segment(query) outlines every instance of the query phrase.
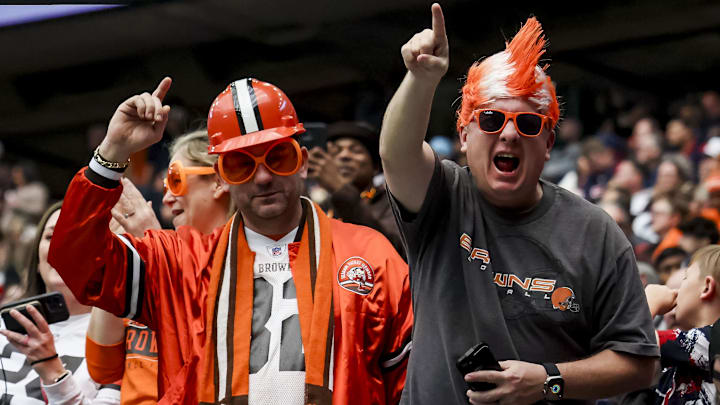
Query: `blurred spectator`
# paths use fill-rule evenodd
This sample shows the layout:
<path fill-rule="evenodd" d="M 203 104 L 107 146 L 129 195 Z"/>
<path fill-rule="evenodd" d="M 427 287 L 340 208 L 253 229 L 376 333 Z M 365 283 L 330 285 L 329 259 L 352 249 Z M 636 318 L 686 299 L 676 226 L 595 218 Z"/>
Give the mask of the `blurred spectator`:
<path fill-rule="evenodd" d="M 90 307 L 81 304 L 71 292 L 57 272 L 47 261 L 50 243 L 60 213 L 61 203 L 55 203 L 42 214 L 31 245 L 25 272 L 25 298 L 50 292 L 57 292 L 63 295 L 70 317 L 66 320 L 48 325 L 40 312 L 28 305 L 28 311 L 33 321 L 19 312 L 11 315 L 25 327 L 27 334 L 0 329 L 0 349 L 4 358 L 10 361 L 3 364 L 11 373 L 5 382 L 5 393 L 2 397 L 2 404 L 107 404 L 120 404 L 119 386 L 101 386 L 90 379 L 85 358 L 85 336 L 90 315 Z M 31 328 L 33 322 L 37 327 Z"/>
<path fill-rule="evenodd" d="M 667 123 L 665 137 L 669 150 L 674 152 L 678 152 L 695 163 L 699 161 L 702 155 L 699 146 L 697 138 L 690 124 L 683 120 L 679 119 L 673 119 Z"/>
<path fill-rule="evenodd" d="M 640 229 L 636 229 L 636 222 L 642 217 L 637 217 L 633 225 L 633 231 L 640 237 L 652 243 L 659 243 L 669 230 L 677 226 L 686 218 L 688 211 L 688 204 L 686 200 L 674 193 L 666 192 L 655 197 L 651 203 L 650 208 L 648 228 Z"/>
<path fill-rule="evenodd" d="M 660 125 L 654 118 L 646 116 L 637 120 L 633 127 L 632 133 L 628 140 L 627 145 L 631 153 L 636 154 L 640 146 L 641 139 L 647 138 L 660 133 Z"/>
<path fill-rule="evenodd" d="M 6 302 L 13 301 L 19 298 L 23 293 L 18 272 L 9 263 L 11 255 L 10 246 L 7 239 L 1 231 L 0 233 L 0 305 Z"/>
<path fill-rule="evenodd" d="M 720 156 L 720 123 L 708 127 L 706 131 L 707 141 L 702 148 L 702 153 L 708 157 L 713 158 L 717 163 Z"/>
<path fill-rule="evenodd" d="M 691 161 L 682 155 L 676 154 L 670 154 L 663 157 L 662 161 L 658 168 L 657 178 L 654 188 L 654 194 L 673 191 L 679 191 L 685 193 L 689 193 L 692 187 L 690 183 L 693 179 L 693 173 L 694 169 Z"/>
<path fill-rule="evenodd" d="M 642 282 L 643 288 L 650 284 L 659 284 L 659 279 L 658 275 L 652 265 L 648 263 L 644 262 L 638 262 L 637 264 L 640 278 Z"/>
<path fill-rule="evenodd" d="M 659 278 L 660 284 L 666 284 L 671 277 L 679 270 L 683 267 L 683 263 L 687 260 L 688 254 L 682 249 L 678 247 L 670 247 L 662 250 L 658 255 L 654 262 L 654 266 L 658 274 Z"/>
<path fill-rule="evenodd" d="M 651 229 L 657 236 L 659 241 L 653 253 L 653 260 L 663 250 L 668 247 L 677 246 L 682 233 L 677 227 L 682 223 L 688 219 L 688 210 L 689 202 L 681 195 L 674 193 L 668 193 L 662 195 L 655 199 L 651 207 Z"/>
<path fill-rule="evenodd" d="M 558 185 L 571 191 L 576 194 L 581 196 L 590 201 L 594 202 L 600 199 L 612 174 L 612 170 L 614 165 L 614 152 L 601 141 L 595 138 L 589 138 L 582 143 L 581 152 L 580 156 L 577 158 L 575 170 L 567 173 L 560 181 Z"/>
<path fill-rule="evenodd" d="M 613 184 L 609 183 L 607 188 L 601 199 L 597 204 L 616 204 L 628 211 L 628 220 L 631 222 L 632 217 L 630 213 L 631 199 L 632 194 L 626 189 L 621 187 L 616 186 Z"/>
<path fill-rule="evenodd" d="M 633 232 L 639 237 L 652 243 L 658 243 L 660 239 L 657 234 L 657 231 L 653 231 L 651 223 L 652 220 L 651 215 L 648 211 L 656 197 L 666 193 L 674 193 L 687 199 L 686 206 L 689 202 L 693 186 L 691 182 L 692 176 L 692 165 L 687 159 L 680 155 L 676 154 L 671 154 L 664 157 L 658 168 L 657 178 L 653 188 L 640 191 L 634 194 L 631 204 L 631 212 L 635 217 L 633 224 Z M 683 216 L 687 215 L 686 211 Z"/>
<path fill-rule="evenodd" d="M 720 173 L 709 176 L 708 177 L 699 189 L 707 193 L 705 202 L 700 211 L 701 216 L 713 220 L 720 230 Z"/>
<path fill-rule="evenodd" d="M 38 180 L 36 165 L 28 160 L 12 166 L 11 175 L 13 189 L 7 190 L 4 195 L 4 205 L 2 215 L 0 219 L 0 231 L 6 236 L 10 255 L 8 266 L 18 272 L 23 268 L 27 253 L 36 232 L 35 226 L 46 207 L 48 200 L 48 191 L 46 186 Z"/>
<path fill-rule="evenodd" d="M 569 172 L 575 169 L 576 162 L 581 152 L 580 138 L 581 138 L 583 131 L 582 123 L 577 118 L 567 117 L 558 124 L 556 140 L 553 148 L 550 153 L 550 160 L 546 163 L 542 173 L 543 178 L 555 183 L 559 181 Z"/>
<path fill-rule="evenodd" d="M 609 183 L 612 186 L 620 187 L 626 189 L 632 194 L 634 194 L 643 189 L 644 179 L 644 175 L 642 167 L 635 161 L 630 159 L 625 159 L 616 166 L 614 174 Z"/>
<path fill-rule="evenodd" d="M 614 220 L 632 243 L 634 237 L 632 233 L 630 217 L 629 213 L 626 208 L 615 202 L 602 202 L 597 204 Z"/>
<path fill-rule="evenodd" d="M 712 122 L 716 123 L 720 123 L 720 95 L 717 91 L 711 90 L 712 91 L 707 91 L 702 95 L 701 102 L 706 119 Z"/>
<path fill-rule="evenodd" d="M 663 138 L 661 132 L 651 133 L 638 139 L 636 148 L 633 153 L 635 159 L 642 168 L 643 168 L 645 181 L 644 186 L 647 187 L 651 187 L 655 182 L 657 174 L 657 169 L 660 163 L 663 152 Z"/>
<path fill-rule="evenodd" d="M 367 226 L 377 230 L 387 237 L 401 255 L 405 257 L 400 233 L 391 210 L 384 181 L 379 185 L 373 184 L 373 179 L 381 170 L 379 151 L 379 134 L 366 123 L 341 121 L 328 126 L 328 139 L 327 152 L 317 146 L 308 153 L 308 179 L 314 180 L 329 192 L 332 215 L 345 222 Z"/>
<path fill-rule="evenodd" d="M 716 142 L 720 141 L 720 95 L 715 91 L 707 91 L 702 95 L 701 104 L 704 115 L 704 119 L 701 128 L 704 139 L 710 141 L 715 138 Z M 716 154 L 710 156 L 717 156 L 717 152 Z M 706 154 L 707 152 L 707 146 L 706 148 Z"/>
<path fill-rule="evenodd" d="M 438 157 L 442 160 L 446 159 L 451 160 L 455 160 L 456 156 L 455 146 L 454 142 L 447 137 L 441 135 L 437 135 L 430 138 L 429 144 L 432 148 L 438 155 Z"/>
<path fill-rule="evenodd" d="M 678 246 L 684 250 L 688 255 L 692 255 L 701 248 L 713 244 L 717 244 L 718 240 L 720 236 L 716 224 L 712 221 L 708 219 L 700 217 L 696 217 L 689 220 L 678 227 L 682 234 L 678 241 Z"/>
<path fill-rule="evenodd" d="M 630 196 L 630 200 L 628 203 L 628 208 L 632 213 L 633 203 L 634 200 L 636 205 L 641 205 L 643 202 L 636 197 L 644 188 L 644 172 L 642 167 L 635 161 L 631 159 L 625 159 L 618 164 L 612 177 L 608 183 L 608 187 L 606 193 L 613 189 L 624 189 Z"/>

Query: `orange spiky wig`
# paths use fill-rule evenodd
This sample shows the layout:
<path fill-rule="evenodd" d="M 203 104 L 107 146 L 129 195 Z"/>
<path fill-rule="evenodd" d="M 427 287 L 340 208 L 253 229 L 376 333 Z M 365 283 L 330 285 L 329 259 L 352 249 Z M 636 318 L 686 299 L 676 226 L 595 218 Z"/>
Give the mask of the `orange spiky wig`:
<path fill-rule="evenodd" d="M 538 64 L 540 57 L 544 54 L 546 42 L 541 25 L 535 17 L 530 17 L 511 42 L 506 43 L 506 49 L 472 65 L 468 72 L 466 81 L 462 89 L 462 102 L 458 112 L 457 128 L 458 133 L 470 123 L 474 109 L 503 98 L 523 97 L 538 107 L 540 113 L 547 115 L 552 119 L 552 129 L 558 123 L 560 113 L 555 88 L 550 77 L 544 72 L 548 65 L 542 68 Z"/>

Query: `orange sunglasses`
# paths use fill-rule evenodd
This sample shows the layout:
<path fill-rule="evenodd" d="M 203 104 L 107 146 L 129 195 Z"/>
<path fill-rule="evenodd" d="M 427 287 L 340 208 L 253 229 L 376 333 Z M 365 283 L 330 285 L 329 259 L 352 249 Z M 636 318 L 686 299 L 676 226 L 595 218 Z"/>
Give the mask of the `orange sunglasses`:
<path fill-rule="evenodd" d="M 542 114 L 531 112 L 511 112 L 495 109 L 480 109 L 474 111 L 473 115 L 477 122 L 480 129 L 487 134 L 497 134 L 503 131 L 509 120 L 513 120 L 518 133 L 523 136 L 528 137 L 535 137 L 541 134 L 543 128 L 551 122 L 551 118 Z"/>
<path fill-rule="evenodd" d="M 215 173 L 214 168 L 206 166 L 196 166 L 184 167 L 182 163 L 178 160 L 171 162 L 168 168 L 167 176 L 164 180 L 165 187 L 175 196 L 181 196 L 187 194 L 187 174 L 200 175 L 206 175 Z"/>
<path fill-rule="evenodd" d="M 288 176 L 297 172 L 302 165 L 302 156 L 299 144 L 293 138 L 283 138 L 272 143 L 261 156 L 256 156 L 243 149 L 227 152 L 221 154 L 218 161 L 219 173 L 224 180 L 231 184 L 242 184 L 247 182 L 252 178 L 256 171 L 259 164 L 263 164 L 269 171 L 277 175 L 284 176 Z"/>

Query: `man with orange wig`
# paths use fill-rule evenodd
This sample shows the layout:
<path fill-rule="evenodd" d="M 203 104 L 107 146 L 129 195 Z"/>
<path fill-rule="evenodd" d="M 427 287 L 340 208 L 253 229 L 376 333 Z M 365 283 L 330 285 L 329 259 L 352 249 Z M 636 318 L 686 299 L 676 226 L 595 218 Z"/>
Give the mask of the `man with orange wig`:
<path fill-rule="evenodd" d="M 412 350 L 402 404 L 479 403 L 519 404 L 572 399 L 571 403 L 583 403 L 650 386 L 658 354 L 654 332 L 630 243 L 614 222 L 600 209 L 539 177 L 555 140 L 555 129 L 560 115 L 554 84 L 538 63 L 546 47 L 541 25 L 531 17 L 504 50 L 470 66 L 456 123 L 462 151 L 466 153 L 469 167 L 462 168 L 450 161 L 440 161 L 424 140 L 434 91 L 449 66 L 449 49 L 441 7 L 432 5 L 432 28 L 416 34 L 401 50 L 408 72 L 386 110 L 381 136 L 380 151 L 393 206 L 407 247 L 415 319 Z M 462 374 L 455 363 L 468 349 L 483 341 L 489 345 L 503 371 L 481 370 Z M 490 383 L 492 389 L 470 390 L 465 383 Z"/>

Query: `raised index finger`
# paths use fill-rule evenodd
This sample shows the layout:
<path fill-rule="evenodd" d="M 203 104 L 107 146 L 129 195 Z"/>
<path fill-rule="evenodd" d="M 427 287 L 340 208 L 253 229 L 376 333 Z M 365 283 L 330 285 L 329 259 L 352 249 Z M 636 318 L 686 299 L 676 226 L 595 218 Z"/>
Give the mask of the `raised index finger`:
<path fill-rule="evenodd" d="M 441 6 L 437 3 L 434 3 L 431 8 L 432 14 L 432 29 L 436 41 L 445 41 L 446 35 L 445 23 L 443 14 Z"/>
<path fill-rule="evenodd" d="M 162 101 L 171 87 L 172 79 L 169 77 L 165 77 L 159 84 L 155 91 L 151 94 L 156 97 L 157 97 Z"/>

